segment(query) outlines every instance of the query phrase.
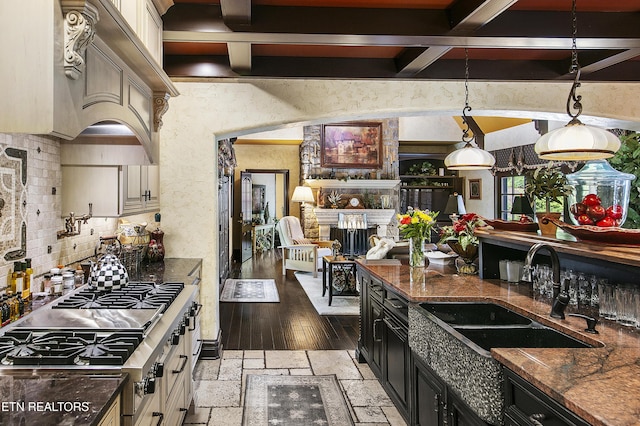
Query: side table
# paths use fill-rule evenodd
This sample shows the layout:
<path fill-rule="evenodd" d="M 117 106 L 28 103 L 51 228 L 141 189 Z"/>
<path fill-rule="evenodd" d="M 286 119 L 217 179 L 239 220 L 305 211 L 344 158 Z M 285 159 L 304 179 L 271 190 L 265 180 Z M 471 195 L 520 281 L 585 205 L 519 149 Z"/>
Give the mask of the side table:
<path fill-rule="evenodd" d="M 343 256 L 331 256 L 323 256 L 323 265 L 322 280 L 323 284 L 322 295 L 324 297 L 328 288 L 329 290 L 328 299 L 328 305 L 331 306 L 333 296 L 358 296 L 356 281 L 356 262 L 352 260 L 347 259 Z"/>

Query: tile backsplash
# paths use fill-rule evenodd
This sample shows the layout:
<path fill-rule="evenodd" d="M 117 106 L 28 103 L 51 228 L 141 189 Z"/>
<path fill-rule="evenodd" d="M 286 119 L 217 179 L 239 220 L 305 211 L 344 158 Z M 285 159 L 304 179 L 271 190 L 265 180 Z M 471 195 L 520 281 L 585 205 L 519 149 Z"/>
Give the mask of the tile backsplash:
<path fill-rule="evenodd" d="M 26 258 L 31 258 L 35 277 L 39 276 L 59 264 L 70 265 L 94 255 L 95 249 L 100 236 L 115 234 L 118 228 L 118 218 L 92 217 L 87 224 L 82 225 L 80 235 L 57 239 L 57 232 L 64 229 L 65 223 L 61 213 L 62 175 L 60 161 L 60 139 L 48 136 L 21 134 L 0 134 L 0 149 L 13 148 L 27 151 L 27 171 L 25 204 L 26 212 Z M 14 266 L 13 261 L 4 260 L 5 253 L 0 253 L 0 292 L 4 292 Z M 129 222 L 136 223 L 145 221 L 149 223 L 148 229 L 155 225 L 152 213 L 126 217 Z M 88 212 L 77 212 L 83 214 Z"/>

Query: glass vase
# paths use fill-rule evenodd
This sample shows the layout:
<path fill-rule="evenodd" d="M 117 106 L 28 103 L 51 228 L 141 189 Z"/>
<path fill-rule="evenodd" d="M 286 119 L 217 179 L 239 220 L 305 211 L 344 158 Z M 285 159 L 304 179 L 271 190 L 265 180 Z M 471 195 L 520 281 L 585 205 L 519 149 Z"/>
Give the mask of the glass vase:
<path fill-rule="evenodd" d="M 409 240 L 409 263 L 410 267 L 419 267 L 424 268 L 426 263 L 425 260 L 424 249 L 424 245 L 425 239 L 420 237 L 410 237 Z"/>

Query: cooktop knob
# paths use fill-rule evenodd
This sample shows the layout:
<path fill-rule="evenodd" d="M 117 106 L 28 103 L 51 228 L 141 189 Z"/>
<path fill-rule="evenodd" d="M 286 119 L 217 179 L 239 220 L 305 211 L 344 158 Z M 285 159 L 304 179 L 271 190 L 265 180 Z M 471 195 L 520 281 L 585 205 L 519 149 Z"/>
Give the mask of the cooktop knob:
<path fill-rule="evenodd" d="M 164 363 L 159 362 L 155 362 L 152 369 L 155 377 L 163 377 L 164 373 Z"/>
<path fill-rule="evenodd" d="M 144 392 L 146 394 L 151 394 L 155 393 L 156 384 L 155 383 L 155 378 L 150 377 L 146 377 L 148 378 L 145 378 Z"/>

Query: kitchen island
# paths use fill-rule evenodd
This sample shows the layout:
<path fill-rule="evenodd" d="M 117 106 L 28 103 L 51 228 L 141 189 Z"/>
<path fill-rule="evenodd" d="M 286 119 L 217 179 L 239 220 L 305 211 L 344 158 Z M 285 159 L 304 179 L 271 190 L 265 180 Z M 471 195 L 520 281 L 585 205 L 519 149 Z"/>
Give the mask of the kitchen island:
<path fill-rule="evenodd" d="M 363 260 L 358 262 L 364 286 L 369 286 L 371 291 L 364 290 L 363 299 L 370 298 L 370 306 L 363 300 L 363 317 L 359 352 L 377 374 L 401 410 L 409 421 L 415 422 L 416 394 L 415 372 L 404 372 L 406 383 L 399 379 L 391 364 L 385 367 L 384 355 L 402 354 L 397 344 L 393 346 L 394 331 L 402 328 L 402 324 L 387 321 L 390 316 L 393 320 L 393 307 L 398 308 L 403 300 L 409 303 L 409 310 L 424 301 L 469 302 L 493 302 L 525 315 L 544 325 L 561 331 L 593 346 L 587 349 L 567 348 L 526 348 L 492 349 L 491 354 L 496 361 L 555 402 L 584 420 L 583 424 L 604 425 L 637 425 L 640 408 L 640 334 L 637 330 L 604 320 L 599 322 L 597 335 L 585 333 L 585 319 L 569 317 L 563 320 L 550 318 L 550 301 L 534 298 L 529 284 L 510 284 L 496 279 L 457 275 L 452 268 L 426 268 L 422 274 L 412 274 L 408 265 L 394 265 Z M 535 233 L 526 238 L 528 245 L 536 242 Z M 389 336 L 390 344 L 375 345 Z M 405 364 L 410 364 L 406 354 L 414 348 L 405 348 Z M 583 249 L 584 244 L 574 242 L 576 248 Z M 395 366 L 403 361 L 401 356 L 394 361 Z M 380 303 L 376 302 L 376 293 L 381 294 Z M 491 235 L 487 234 L 487 241 L 495 242 Z M 625 259 L 625 268 L 633 266 Z M 494 268 L 485 264 L 485 272 Z M 379 332 L 380 324 L 386 331 Z M 472 424 L 487 424 L 478 421 Z"/>

